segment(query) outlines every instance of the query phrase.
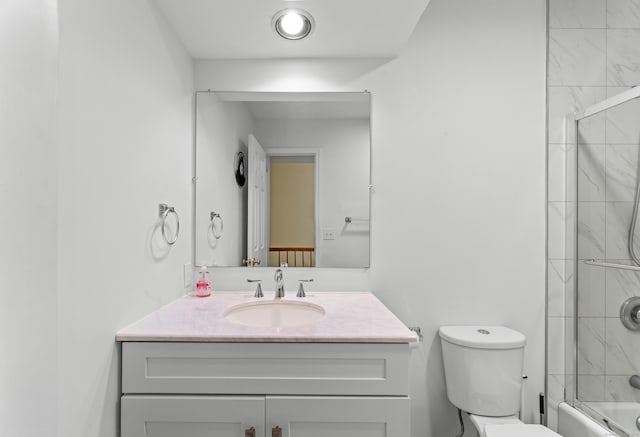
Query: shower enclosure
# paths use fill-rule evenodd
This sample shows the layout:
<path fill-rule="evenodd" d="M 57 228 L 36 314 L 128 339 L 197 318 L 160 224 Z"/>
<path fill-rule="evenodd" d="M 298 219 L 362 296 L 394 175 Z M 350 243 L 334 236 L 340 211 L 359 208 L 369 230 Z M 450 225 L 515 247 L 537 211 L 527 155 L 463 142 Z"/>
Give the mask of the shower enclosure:
<path fill-rule="evenodd" d="M 572 301 L 575 317 L 571 318 L 575 335 L 575 353 L 567 375 L 575 382 L 572 392 L 566 395 L 575 406 L 621 436 L 640 436 L 640 334 L 640 225 L 639 221 L 640 127 L 640 87 L 636 87 L 590 107 L 576 118 L 575 126 L 577 139 L 572 162 L 573 170 L 566 173 L 576 177 L 571 181 L 567 180 L 567 198 L 575 201 L 576 217 L 574 231 L 569 233 L 571 247 L 575 247 L 575 297 Z"/>

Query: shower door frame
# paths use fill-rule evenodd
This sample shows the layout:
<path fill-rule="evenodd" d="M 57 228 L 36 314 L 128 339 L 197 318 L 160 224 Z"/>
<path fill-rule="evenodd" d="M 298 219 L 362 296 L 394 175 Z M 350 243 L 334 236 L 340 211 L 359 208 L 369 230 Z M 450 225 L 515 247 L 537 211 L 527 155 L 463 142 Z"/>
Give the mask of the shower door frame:
<path fill-rule="evenodd" d="M 578 263 L 581 262 L 578 256 L 578 185 L 577 181 L 578 173 L 578 123 L 586 118 L 623 104 L 640 97 L 640 86 L 636 86 L 588 107 L 583 110 L 567 116 L 565 120 L 565 139 L 571 138 L 567 135 L 568 129 L 573 129 L 571 144 L 565 140 L 566 146 L 573 146 L 574 150 L 570 153 L 569 147 L 567 147 L 566 173 L 566 188 L 565 199 L 568 203 L 575 202 L 576 206 L 575 220 L 567 220 L 565 238 L 565 243 L 572 242 L 571 256 L 574 261 L 572 302 L 567 300 L 567 308 L 571 308 L 572 314 L 565 314 L 567 322 L 565 344 L 565 401 L 600 422 L 604 426 L 602 414 L 585 405 L 583 401 L 579 400 L 577 395 L 578 377 L 577 373 L 578 339 Z M 565 249 L 567 254 L 569 249 Z"/>

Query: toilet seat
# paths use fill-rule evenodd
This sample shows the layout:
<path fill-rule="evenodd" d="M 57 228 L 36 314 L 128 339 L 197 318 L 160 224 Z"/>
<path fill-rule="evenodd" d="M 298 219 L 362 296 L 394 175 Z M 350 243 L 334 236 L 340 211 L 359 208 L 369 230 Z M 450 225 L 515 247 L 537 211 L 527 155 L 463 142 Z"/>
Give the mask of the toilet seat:
<path fill-rule="evenodd" d="M 469 414 L 469 418 L 478 431 L 481 437 L 561 437 L 560 435 L 541 425 L 525 424 L 519 420 L 517 416 L 492 417 Z"/>
<path fill-rule="evenodd" d="M 561 437 L 561 436 L 543 425 L 525 424 L 519 424 L 487 425 L 484 432 L 484 437 Z"/>
<path fill-rule="evenodd" d="M 495 417 L 491 416 L 484 416 L 472 414 L 468 414 L 470 420 L 478 431 L 480 437 L 485 437 L 485 427 L 492 425 L 501 425 L 510 424 L 514 425 L 523 424 L 516 415 Z"/>

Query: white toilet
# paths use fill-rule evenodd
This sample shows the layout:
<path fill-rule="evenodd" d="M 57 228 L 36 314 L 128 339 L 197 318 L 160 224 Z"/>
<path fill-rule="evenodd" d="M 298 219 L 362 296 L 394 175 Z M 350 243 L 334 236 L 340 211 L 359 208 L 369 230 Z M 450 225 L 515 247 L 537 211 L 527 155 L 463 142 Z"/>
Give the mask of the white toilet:
<path fill-rule="evenodd" d="M 558 437 L 558 434 L 541 425 L 522 424 L 517 415 L 520 411 L 524 347 L 526 340 L 523 334 L 509 328 L 498 326 L 442 326 L 439 330 L 442 346 L 447 393 L 450 402 L 463 411 L 467 412 L 480 437 Z"/>

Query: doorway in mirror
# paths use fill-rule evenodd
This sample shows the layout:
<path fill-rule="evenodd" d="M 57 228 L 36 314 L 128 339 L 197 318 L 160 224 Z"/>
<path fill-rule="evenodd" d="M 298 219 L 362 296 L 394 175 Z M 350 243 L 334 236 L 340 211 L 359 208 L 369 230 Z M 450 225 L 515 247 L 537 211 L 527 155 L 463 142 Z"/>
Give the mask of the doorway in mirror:
<path fill-rule="evenodd" d="M 269 203 L 270 207 L 269 248 L 269 266 L 306 267 L 314 267 L 316 239 L 315 224 L 316 220 L 315 213 L 315 176 L 316 172 L 314 155 L 278 155 L 269 157 Z"/>

